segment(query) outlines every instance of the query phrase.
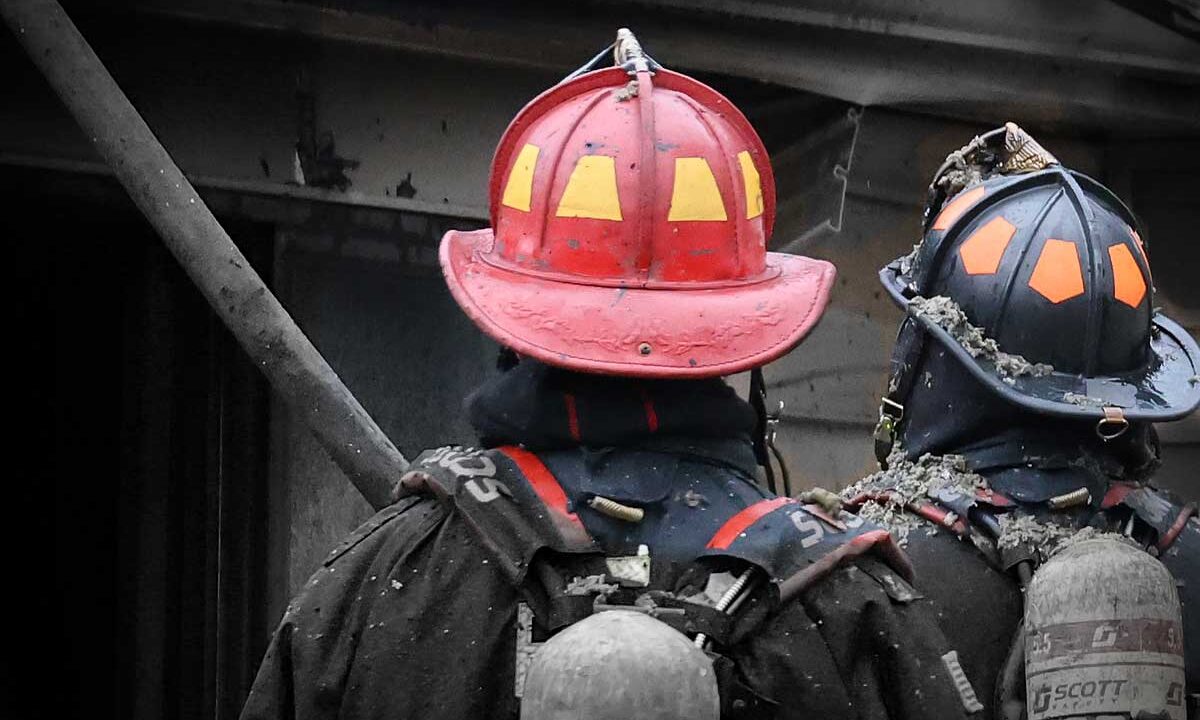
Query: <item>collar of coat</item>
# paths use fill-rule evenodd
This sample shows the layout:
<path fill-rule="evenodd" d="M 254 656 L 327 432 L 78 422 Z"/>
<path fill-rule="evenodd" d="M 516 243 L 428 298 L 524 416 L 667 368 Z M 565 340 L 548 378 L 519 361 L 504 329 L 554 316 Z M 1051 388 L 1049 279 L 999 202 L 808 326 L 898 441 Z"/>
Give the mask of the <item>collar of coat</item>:
<path fill-rule="evenodd" d="M 753 409 L 720 379 L 690 380 L 647 380 L 575 373 L 526 359 L 514 367 L 487 381 L 466 399 L 466 414 L 484 446 L 519 445 L 535 452 L 580 447 L 598 449 L 626 447 L 692 455 L 735 466 L 753 477 L 756 469 L 749 440 L 756 423 Z"/>

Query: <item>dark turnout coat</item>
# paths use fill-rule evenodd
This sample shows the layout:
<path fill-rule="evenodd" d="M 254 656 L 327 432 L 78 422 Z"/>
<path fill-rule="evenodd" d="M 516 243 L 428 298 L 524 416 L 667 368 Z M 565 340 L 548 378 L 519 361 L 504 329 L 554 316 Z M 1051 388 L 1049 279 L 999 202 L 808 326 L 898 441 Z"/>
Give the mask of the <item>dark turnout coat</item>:
<path fill-rule="evenodd" d="M 990 717 L 1000 708 L 999 692 L 1018 700 L 1024 693 L 1024 676 L 1006 690 L 999 678 L 1023 619 L 1024 599 L 1015 568 L 1019 561 L 1042 562 L 1051 548 L 1031 542 L 995 542 L 1007 516 L 1031 516 L 1042 523 L 1126 534 L 1160 559 L 1176 579 L 1182 607 L 1187 694 L 1194 714 L 1200 686 L 1200 526 L 1194 502 L 1185 504 L 1152 485 L 1160 447 L 1151 425 L 1135 422 L 1116 440 L 1100 440 L 1093 421 L 1071 421 L 1039 415 L 995 398 L 964 370 L 937 353 L 925 356 L 915 375 L 928 379 L 915 384 L 906 402 L 901 434 L 904 454 L 909 461 L 952 455 L 962 456 L 966 468 L 986 479 L 987 489 L 968 498 L 957 490 L 919 499 L 927 505 L 925 517 L 909 516 L 918 526 L 907 533 L 906 551 L 942 629 L 957 652 Z M 1051 499 L 1082 495 L 1078 503 L 1051 512 Z M 939 515 L 959 519 L 949 527 L 929 518 Z"/>
<path fill-rule="evenodd" d="M 492 449 L 443 448 L 420 456 L 397 490 L 398 501 L 376 514 L 333 551 L 290 605 L 271 642 L 243 714 L 243 719 L 404 718 L 504 718 L 519 714 L 518 650 L 591 612 L 595 596 L 563 591 L 570 580 L 603 571 L 605 556 L 633 556 L 641 544 L 650 548 L 650 585 L 622 588 L 600 599 L 613 605 L 639 601 L 685 610 L 675 622 L 685 632 L 707 631 L 713 639 L 725 717 L 838 718 L 965 718 L 971 690 L 925 605 L 904 579 L 904 562 L 889 551 L 886 535 L 866 524 L 849 525 L 758 489 L 747 433 L 754 416 L 721 383 L 635 383 L 582 378 L 523 364 L 472 400 L 471 418 Z M 740 571 L 751 564 L 767 578 L 731 620 L 696 598 L 711 571 Z M 587 506 L 595 494 L 645 510 L 638 524 L 611 518 Z M 780 591 L 788 578 L 799 591 L 782 602 Z M 532 630 L 520 620 L 525 606 L 535 618 Z"/>

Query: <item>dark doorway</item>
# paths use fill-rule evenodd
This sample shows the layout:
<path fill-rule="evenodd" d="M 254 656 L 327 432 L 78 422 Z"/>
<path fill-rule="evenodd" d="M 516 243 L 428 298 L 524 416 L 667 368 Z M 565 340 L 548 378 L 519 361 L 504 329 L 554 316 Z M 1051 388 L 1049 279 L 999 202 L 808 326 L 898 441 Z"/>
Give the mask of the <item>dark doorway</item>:
<path fill-rule="evenodd" d="M 54 555 L 32 553 L 17 594 L 26 606 L 20 621 L 33 637 L 15 665 L 7 701 L 30 706 L 3 713 L 9 717 L 236 718 L 269 634 L 265 612 L 268 422 L 268 390 L 263 380 L 131 204 L 111 181 L 50 172 L 6 171 L 0 174 L 4 242 L 14 251 L 12 301 L 16 323 L 7 343 L 16 362 L 13 445 L 23 459 L 16 504 L 25 544 L 35 546 L 53 537 Z M 233 222 L 225 225 L 261 274 L 271 268 L 274 229 L 267 225 Z"/>

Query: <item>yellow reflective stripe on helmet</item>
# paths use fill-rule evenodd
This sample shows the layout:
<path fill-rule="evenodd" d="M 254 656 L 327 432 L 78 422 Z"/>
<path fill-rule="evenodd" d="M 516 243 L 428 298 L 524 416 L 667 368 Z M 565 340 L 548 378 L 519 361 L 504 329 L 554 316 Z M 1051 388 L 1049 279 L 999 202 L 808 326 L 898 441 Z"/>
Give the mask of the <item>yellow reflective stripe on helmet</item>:
<path fill-rule="evenodd" d="M 526 144 L 521 149 L 510 171 L 501 202 L 505 206 L 527 212 L 531 209 L 532 182 L 536 164 L 540 150 L 536 145 Z"/>
<path fill-rule="evenodd" d="M 728 219 L 722 198 L 710 166 L 704 158 L 696 157 L 675 158 L 675 176 L 670 208 L 668 216 L 668 221 L 723 221 Z"/>
<path fill-rule="evenodd" d="M 742 174 L 746 203 L 746 219 L 752 219 L 761 215 L 764 211 L 764 204 L 759 173 L 754 164 L 751 154 L 747 151 L 741 151 L 737 156 Z"/>
<path fill-rule="evenodd" d="M 614 158 L 609 156 L 586 155 L 579 158 L 569 178 L 556 211 L 556 217 L 569 217 L 611 220 L 622 220 L 621 210 L 617 187 Z"/>

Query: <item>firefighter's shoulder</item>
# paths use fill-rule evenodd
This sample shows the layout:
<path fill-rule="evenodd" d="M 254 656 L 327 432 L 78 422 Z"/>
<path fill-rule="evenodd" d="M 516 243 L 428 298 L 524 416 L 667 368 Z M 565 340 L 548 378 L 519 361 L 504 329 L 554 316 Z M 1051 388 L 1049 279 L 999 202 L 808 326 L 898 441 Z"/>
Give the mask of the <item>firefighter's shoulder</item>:
<path fill-rule="evenodd" d="M 390 504 L 379 510 L 348 535 L 332 549 L 323 561 L 324 566 L 329 567 L 385 529 L 396 525 L 419 526 L 438 522 L 446 515 L 444 504 L 438 501 L 448 493 L 452 495 L 456 486 L 474 477 L 491 478 L 495 473 L 495 467 L 486 451 L 454 445 L 440 447 L 425 451 L 418 456 L 393 486 Z"/>
<path fill-rule="evenodd" d="M 777 497 L 766 499 L 747 508 L 733 517 L 714 535 L 705 552 L 707 556 L 734 557 L 764 569 L 778 585 L 781 600 L 798 596 L 834 571 L 852 564 L 871 567 L 870 575 L 897 601 L 905 602 L 918 597 L 909 584 L 912 579 L 911 564 L 889 531 L 847 511 L 834 510 L 793 498 Z"/>
<path fill-rule="evenodd" d="M 534 555 L 544 547 L 562 553 L 586 553 L 600 550 L 578 517 L 560 483 L 536 454 L 519 446 L 505 446 L 485 449 L 457 446 L 445 446 L 422 453 L 399 480 L 392 495 L 399 502 L 412 498 L 433 499 L 445 510 L 462 516 L 506 572 L 516 579 L 522 577 Z"/>
<path fill-rule="evenodd" d="M 391 504 L 381 509 L 365 521 L 334 547 L 322 562 L 325 567 L 332 566 L 345 556 L 358 550 L 382 531 L 402 525 L 409 527 L 423 526 L 440 522 L 445 516 L 444 510 L 433 499 L 414 495 L 397 499 Z"/>

